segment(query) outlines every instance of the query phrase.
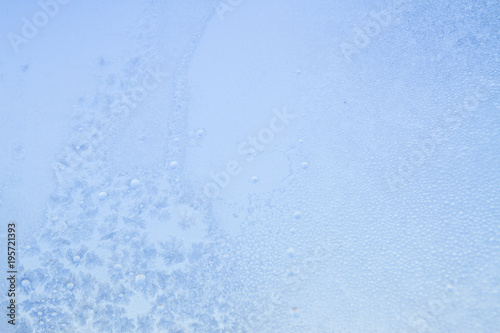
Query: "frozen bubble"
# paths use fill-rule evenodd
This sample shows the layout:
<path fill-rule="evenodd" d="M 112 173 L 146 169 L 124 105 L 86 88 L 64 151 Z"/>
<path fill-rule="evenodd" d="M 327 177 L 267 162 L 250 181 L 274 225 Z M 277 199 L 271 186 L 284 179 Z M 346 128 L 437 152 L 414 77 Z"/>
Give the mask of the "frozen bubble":
<path fill-rule="evenodd" d="M 39 323 L 42 327 L 44 325 L 44 321 L 40 321 Z"/>
<path fill-rule="evenodd" d="M 250 181 L 252 184 L 256 184 L 259 180 L 259 177 L 255 176 L 251 177 Z"/>
<path fill-rule="evenodd" d="M 52 315 L 54 317 L 58 314 L 55 312 L 53 312 Z"/>
<path fill-rule="evenodd" d="M 197 132 L 197 136 L 200 137 L 204 136 L 205 135 L 205 131 L 203 129 L 199 129 Z"/>
<path fill-rule="evenodd" d="M 40 311 L 39 310 L 37 314 L 39 315 L 37 316 L 42 316 L 43 313 Z"/>
<path fill-rule="evenodd" d="M 172 161 L 170 164 L 170 168 L 172 169 L 176 169 L 178 166 L 178 162 L 176 161 Z"/>
<path fill-rule="evenodd" d="M 146 278 L 147 277 L 143 274 L 137 274 L 135 278 L 136 285 L 137 284 L 143 284 L 145 282 Z"/>
<path fill-rule="evenodd" d="M 74 288 L 74 284 L 70 282 L 71 283 L 67 283 L 67 285 L 66 285 L 69 290 L 72 290 Z"/>
<path fill-rule="evenodd" d="M 113 267 L 114 270 L 117 271 L 121 271 L 122 269 L 122 265 L 120 264 L 115 264 Z"/>
<path fill-rule="evenodd" d="M 161 304 L 157 306 L 157 308 L 159 311 L 163 311 L 165 308 L 166 307 L 162 304 Z"/>
<path fill-rule="evenodd" d="M 103 191 L 98 194 L 98 198 L 99 200 L 103 200 L 107 198 L 108 194 L 105 192 Z"/>
<path fill-rule="evenodd" d="M 295 251 L 294 249 L 290 247 L 291 248 L 286 249 L 288 250 L 286 251 L 288 256 L 290 257 L 294 257 L 295 255 Z"/>
<path fill-rule="evenodd" d="M 300 219 L 302 216 L 302 212 L 298 211 L 295 211 L 293 215 L 295 219 Z"/>
<path fill-rule="evenodd" d="M 306 162 L 302 162 L 301 165 L 302 169 L 307 169 L 309 166 L 310 165 Z"/>
<path fill-rule="evenodd" d="M 137 179 L 132 179 L 130 182 L 130 187 L 133 189 L 137 189 L 141 184 L 139 180 Z"/>
<path fill-rule="evenodd" d="M 53 289 L 52 293 L 53 292 L 55 294 L 59 291 L 57 289 Z"/>
<path fill-rule="evenodd" d="M 30 282 L 31 284 L 30 280 L 26 279 L 23 279 L 21 283 L 24 288 L 25 286 L 25 288 L 30 286 Z"/>
<path fill-rule="evenodd" d="M 73 262 L 76 263 L 80 262 L 81 258 L 79 255 L 75 255 L 73 258 Z"/>

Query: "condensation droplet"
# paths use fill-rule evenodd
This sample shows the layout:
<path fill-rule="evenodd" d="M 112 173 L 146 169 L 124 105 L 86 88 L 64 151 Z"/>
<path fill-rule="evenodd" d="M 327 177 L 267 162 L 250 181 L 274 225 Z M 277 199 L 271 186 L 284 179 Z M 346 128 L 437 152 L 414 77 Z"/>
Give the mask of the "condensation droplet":
<path fill-rule="evenodd" d="M 132 179 L 130 182 L 130 186 L 132 189 L 136 189 L 140 187 L 141 184 L 139 180 L 137 179 Z"/>
<path fill-rule="evenodd" d="M 250 181 L 252 184 L 256 184 L 259 180 L 259 177 L 255 176 L 251 177 Z"/>
<path fill-rule="evenodd" d="M 143 284 L 145 282 L 146 278 L 147 277 L 143 274 L 137 274 L 135 278 L 136 285 L 137 284 Z"/>

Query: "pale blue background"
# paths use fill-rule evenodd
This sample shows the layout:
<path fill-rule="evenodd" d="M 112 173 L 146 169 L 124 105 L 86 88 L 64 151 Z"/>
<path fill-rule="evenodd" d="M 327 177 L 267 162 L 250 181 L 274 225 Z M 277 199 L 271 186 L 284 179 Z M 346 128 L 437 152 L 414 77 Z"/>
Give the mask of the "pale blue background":
<path fill-rule="evenodd" d="M 14 220 L 18 226 L 17 332 L 498 332 L 500 321 L 499 61 L 499 1 L 289 1 L 199 1 L 44 1 L 50 13 L 29 39 L 23 36 L 23 25 L 43 10 L 35 0 L 0 3 L 0 195 L 1 241 L 5 249 L 7 223 Z M 246 155 L 252 136 L 260 140 L 262 152 Z M 2 309 L 7 304 L 5 280 L 1 279 Z M 267 143 L 271 123 L 282 125 Z M 228 173 L 227 163 L 238 162 L 238 172 Z M 12 33 L 25 40 L 14 50 Z M 291 115 L 285 122 L 274 117 L 285 110 Z M 218 191 L 215 198 L 205 196 L 207 186 Z M 11 330 L 4 313 L 0 330 Z"/>

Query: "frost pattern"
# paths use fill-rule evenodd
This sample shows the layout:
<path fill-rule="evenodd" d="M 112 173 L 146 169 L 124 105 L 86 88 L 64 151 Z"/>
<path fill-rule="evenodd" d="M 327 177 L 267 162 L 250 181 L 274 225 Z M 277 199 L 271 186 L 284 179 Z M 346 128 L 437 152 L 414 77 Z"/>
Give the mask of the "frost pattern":
<path fill-rule="evenodd" d="M 288 172 L 276 188 L 265 193 L 248 195 L 246 212 L 233 212 L 233 216 L 244 215 L 240 236 L 230 237 L 214 216 L 214 207 L 205 200 L 196 185 L 185 180 L 183 167 L 189 146 L 196 146 L 205 132 L 188 130 L 189 97 L 188 78 L 189 66 L 209 22 L 221 8 L 218 1 L 202 6 L 199 26 L 186 45 L 173 74 L 172 100 L 170 105 L 163 105 L 168 126 L 162 158 L 164 168 L 140 169 L 133 173 L 118 172 L 109 163 L 109 140 L 137 109 L 117 101 L 116 92 L 134 88 L 138 84 L 131 79 L 150 63 L 162 63 L 153 45 L 162 37 L 152 27 L 159 24 L 161 11 L 169 9 L 151 0 L 145 6 L 142 20 L 137 27 L 137 47 L 121 74 L 112 74 L 105 78 L 106 85 L 94 96 L 83 96 L 75 107 L 74 134 L 53 164 L 57 187 L 48 205 L 43 227 L 21 243 L 22 265 L 19 269 L 20 311 L 23 315 L 15 332 L 363 332 L 361 313 L 371 314 L 370 321 L 380 325 L 373 331 L 423 332 L 446 327 L 447 313 L 466 302 L 478 307 L 464 313 L 481 312 L 480 303 L 466 282 L 448 281 L 437 288 L 432 304 L 396 305 L 403 312 L 391 317 L 392 323 L 378 323 L 375 317 L 378 295 L 368 294 L 371 287 L 391 288 L 384 279 L 383 266 L 372 267 L 369 262 L 400 263 L 399 251 L 414 251 L 409 244 L 402 244 L 383 228 L 400 230 L 401 225 L 389 223 L 379 230 L 372 226 L 378 218 L 398 219 L 397 213 L 386 212 L 379 201 L 369 202 L 365 184 L 356 184 L 362 196 L 351 199 L 348 181 L 355 181 L 350 171 L 352 159 L 342 166 L 349 170 L 335 181 L 343 186 L 325 189 L 323 179 L 316 177 L 307 178 L 314 168 L 301 139 L 289 145 L 284 153 Z M 308 309 L 300 304 L 322 303 L 329 312 L 342 313 L 344 322 L 334 327 L 318 318 L 314 324 L 302 319 Z M 342 116 L 336 119 L 354 131 L 372 130 L 379 122 L 374 116 L 361 114 L 351 117 L 370 118 L 371 124 L 365 126 Z M 325 274 L 331 284 L 324 288 L 336 297 L 334 302 L 321 299 L 322 292 L 309 286 L 317 286 L 317 278 Z M 479 43 L 459 26 L 459 39 L 447 42 L 463 45 L 462 51 Z M 320 201 L 307 208 L 307 191 L 322 193 Z M 377 143 L 364 138 L 357 143 L 364 149 L 371 151 L 378 149 Z M 497 290 L 498 283 L 485 276 L 485 290 Z M 490 249 L 497 245 L 495 227 L 488 223 L 485 228 L 492 231 Z M 371 237 L 392 241 L 376 249 Z M 402 207 L 413 208 L 412 204 L 398 198 L 393 200 Z M 494 327 L 494 320 L 484 314 L 485 328 Z M 364 160 L 368 168 L 377 169 L 379 161 Z M 367 49 L 356 57 L 357 63 L 370 56 Z M 315 296 L 305 301 L 296 298 L 298 294 Z M 469 11 L 484 11 L 471 3 Z M 308 241 L 300 240 L 299 233 L 308 234 Z M 401 15 L 395 25 L 412 16 Z M 359 213 L 358 208 L 367 205 L 369 210 Z M 416 35 L 422 43 L 429 42 L 421 35 Z M 453 59 L 461 62 L 461 50 Z M 418 228 L 410 226 L 411 232 L 420 233 Z M 393 34 L 388 26 L 382 33 Z M 257 183 L 259 178 L 252 176 L 251 183 Z M 382 202 L 391 200 L 382 193 Z M 441 317 L 444 324 L 432 322 Z M 235 6 L 234 10 L 243 10 L 243 5 Z M 319 132 L 325 129 L 315 122 Z M 375 48 L 375 38 L 369 48 Z M 487 28 L 477 35 L 488 33 Z"/>

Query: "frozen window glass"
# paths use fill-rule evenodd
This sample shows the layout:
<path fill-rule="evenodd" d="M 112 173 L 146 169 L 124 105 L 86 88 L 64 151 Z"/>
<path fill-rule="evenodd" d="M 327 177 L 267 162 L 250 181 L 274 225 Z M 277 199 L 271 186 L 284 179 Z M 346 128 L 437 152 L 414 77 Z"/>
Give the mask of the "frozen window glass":
<path fill-rule="evenodd" d="M 500 333 L 500 173 L 499 60 L 500 2 L 493 0 L 432 1 L 428 0 L 272 0 L 110 0 L 0 1 L 0 278 L 1 332 L 190 332 L 405 333 L 439 332 Z"/>

